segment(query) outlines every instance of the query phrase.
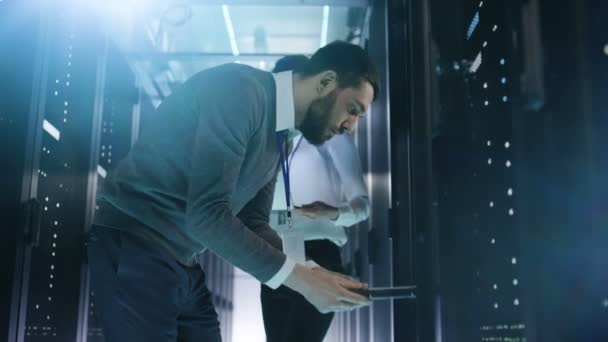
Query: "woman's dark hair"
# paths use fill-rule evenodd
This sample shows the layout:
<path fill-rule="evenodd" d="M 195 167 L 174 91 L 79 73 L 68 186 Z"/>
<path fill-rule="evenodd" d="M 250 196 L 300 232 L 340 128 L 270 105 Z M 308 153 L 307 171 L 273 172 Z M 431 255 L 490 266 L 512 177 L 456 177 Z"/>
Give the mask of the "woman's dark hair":
<path fill-rule="evenodd" d="M 283 57 L 276 62 L 273 72 L 277 72 L 291 70 L 305 77 L 313 76 L 324 71 L 331 70 L 336 72 L 339 86 L 343 88 L 356 87 L 360 86 L 362 81 L 368 81 L 374 90 L 374 99 L 378 97 L 379 89 L 377 71 L 366 52 L 360 46 L 341 41 L 335 41 L 319 49 L 309 58 L 302 55 L 292 55 Z"/>
<path fill-rule="evenodd" d="M 309 61 L 308 57 L 301 55 L 290 55 L 280 58 L 282 59 L 277 60 L 273 69 L 272 72 L 276 73 L 284 71 L 293 70 L 291 71 L 299 72 L 304 65 Z"/>

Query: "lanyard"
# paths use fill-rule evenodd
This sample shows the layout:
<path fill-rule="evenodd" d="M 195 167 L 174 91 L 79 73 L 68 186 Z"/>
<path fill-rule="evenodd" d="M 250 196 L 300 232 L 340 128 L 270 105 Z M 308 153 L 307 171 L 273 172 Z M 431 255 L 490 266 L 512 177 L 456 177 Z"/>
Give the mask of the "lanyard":
<path fill-rule="evenodd" d="M 287 131 L 282 132 L 277 132 L 277 138 L 278 146 L 280 154 L 280 164 L 284 182 L 285 195 L 286 199 L 287 209 L 287 220 L 288 226 L 291 231 L 292 227 L 292 220 L 290 191 L 289 172 L 289 163 L 286 157 L 287 153 Z"/>
<path fill-rule="evenodd" d="M 302 136 L 295 148 L 292 152 L 292 158 L 289 159 L 287 143 L 288 139 L 288 134 L 287 130 L 282 132 L 277 132 L 277 140 L 279 148 L 280 156 L 280 162 L 284 183 L 285 193 L 287 208 L 287 221 L 289 229 L 293 229 L 292 222 L 292 209 L 291 202 L 290 179 L 290 174 L 289 170 L 290 166 L 290 162 L 299 146 L 303 138 Z"/>

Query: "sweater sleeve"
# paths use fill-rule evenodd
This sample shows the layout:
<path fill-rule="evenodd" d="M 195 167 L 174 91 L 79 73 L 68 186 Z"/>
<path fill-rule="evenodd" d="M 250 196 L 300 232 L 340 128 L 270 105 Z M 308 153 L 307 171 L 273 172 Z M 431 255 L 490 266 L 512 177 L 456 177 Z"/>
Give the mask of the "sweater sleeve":
<path fill-rule="evenodd" d="M 273 178 L 265 187 L 260 190 L 254 198 L 241 210 L 237 216 L 252 230 L 259 236 L 270 243 L 275 248 L 282 250 L 282 242 L 275 230 L 270 227 L 269 220 L 274 194 L 276 178 Z M 295 262 L 288 258 L 278 272 L 273 275 L 265 284 L 274 289 L 278 288 L 287 278 L 295 266 Z"/>
<path fill-rule="evenodd" d="M 263 111 L 261 107 L 264 100 L 263 90 L 253 81 L 240 76 L 236 71 L 222 73 L 199 101 L 200 114 L 195 136 L 191 164 L 187 197 L 187 221 L 186 225 L 187 233 L 213 252 L 228 262 L 257 278 L 260 282 L 265 282 L 280 270 L 286 259 L 285 255 L 249 229 L 231 210 L 231 197 L 235 191 L 241 167 L 251 138 L 255 133 Z"/>

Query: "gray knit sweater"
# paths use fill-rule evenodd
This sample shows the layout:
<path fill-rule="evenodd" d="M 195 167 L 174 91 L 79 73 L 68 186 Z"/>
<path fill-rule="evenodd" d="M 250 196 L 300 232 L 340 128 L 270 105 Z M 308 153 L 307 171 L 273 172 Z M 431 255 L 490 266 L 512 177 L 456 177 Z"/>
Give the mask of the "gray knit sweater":
<path fill-rule="evenodd" d="M 275 131 L 276 113 L 276 87 L 272 74 L 238 64 L 227 64 L 200 72 L 187 81 L 160 105 L 151 121 L 142 131 L 138 140 L 128 155 L 111 171 L 100 186 L 95 224 L 131 232 L 155 243 L 184 264 L 192 265 L 197 254 L 207 249 L 265 283 L 282 267 L 286 256 L 276 248 L 280 246 L 280 240 L 268 224 L 278 167 L 279 153 Z"/>

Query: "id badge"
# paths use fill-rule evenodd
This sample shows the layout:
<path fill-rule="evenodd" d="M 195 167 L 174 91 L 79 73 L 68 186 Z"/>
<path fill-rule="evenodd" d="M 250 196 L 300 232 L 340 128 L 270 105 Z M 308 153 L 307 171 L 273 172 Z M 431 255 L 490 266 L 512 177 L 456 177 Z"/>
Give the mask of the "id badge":
<path fill-rule="evenodd" d="M 281 236 L 283 248 L 283 252 L 289 257 L 296 262 L 301 264 L 305 264 L 305 249 L 304 238 L 302 232 L 296 229 L 287 229 L 281 232 Z"/>

